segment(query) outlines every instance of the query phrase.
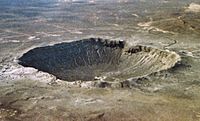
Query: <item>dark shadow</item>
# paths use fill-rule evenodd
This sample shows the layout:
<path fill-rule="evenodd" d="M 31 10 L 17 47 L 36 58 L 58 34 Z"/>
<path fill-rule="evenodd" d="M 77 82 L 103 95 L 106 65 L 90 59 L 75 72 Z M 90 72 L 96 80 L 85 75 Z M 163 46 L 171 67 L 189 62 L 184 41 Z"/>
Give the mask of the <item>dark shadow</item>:
<path fill-rule="evenodd" d="M 119 59 L 122 53 L 122 49 L 124 48 L 124 44 L 126 44 L 122 41 L 112 41 L 104 39 L 96 38 L 91 38 L 89 39 L 85 39 L 83 40 L 66 43 L 57 44 L 52 46 L 40 47 L 31 50 L 26 53 L 21 57 L 19 59 L 19 64 L 20 64 L 26 67 L 33 67 L 41 71 L 47 72 L 54 75 L 58 78 L 64 80 L 70 81 L 79 80 L 93 80 L 95 76 L 99 76 L 102 72 L 107 72 L 116 68 L 119 62 Z"/>

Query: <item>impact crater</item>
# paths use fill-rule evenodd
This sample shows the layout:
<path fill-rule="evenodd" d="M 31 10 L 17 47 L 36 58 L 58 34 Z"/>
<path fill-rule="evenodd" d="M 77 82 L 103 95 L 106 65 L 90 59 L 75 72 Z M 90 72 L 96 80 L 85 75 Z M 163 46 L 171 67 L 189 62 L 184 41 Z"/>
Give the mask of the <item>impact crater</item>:
<path fill-rule="evenodd" d="M 113 40 L 98 38 L 90 38 L 76 41 L 57 44 L 52 46 L 38 47 L 26 52 L 23 56 L 19 58 L 19 64 L 26 67 L 34 67 L 40 71 L 47 72 L 55 76 L 59 79 L 69 81 L 75 81 L 79 80 L 86 81 L 92 81 L 96 79 L 96 77 L 107 77 L 104 79 L 110 81 L 117 80 L 125 80 L 130 78 L 141 77 L 148 75 L 155 72 L 168 69 L 174 66 L 180 60 L 180 56 L 174 52 L 166 50 L 162 50 L 150 47 L 140 45 L 132 46 L 128 46 L 125 41 L 119 40 Z"/>

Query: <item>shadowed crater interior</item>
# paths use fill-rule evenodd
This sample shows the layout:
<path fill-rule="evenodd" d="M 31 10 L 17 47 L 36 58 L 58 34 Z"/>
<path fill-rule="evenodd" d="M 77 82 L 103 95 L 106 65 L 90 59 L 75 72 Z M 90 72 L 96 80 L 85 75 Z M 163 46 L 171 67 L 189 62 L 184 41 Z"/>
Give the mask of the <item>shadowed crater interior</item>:
<path fill-rule="evenodd" d="M 68 81 L 82 80 L 86 81 L 95 79 L 95 77 L 102 76 L 106 77 L 108 81 L 109 80 L 122 80 L 135 77 L 139 77 L 147 75 L 152 73 L 170 68 L 174 66 L 178 60 L 180 62 L 180 56 L 174 52 L 169 51 L 165 50 L 161 50 L 149 47 L 138 45 L 130 47 L 125 44 L 125 41 L 117 41 L 98 38 L 91 38 L 87 39 L 65 43 L 56 44 L 52 46 L 40 47 L 35 48 L 29 51 L 19 58 L 19 64 L 20 64 L 26 67 L 33 67 L 41 71 L 47 72 L 55 76 L 60 79 Z"/>

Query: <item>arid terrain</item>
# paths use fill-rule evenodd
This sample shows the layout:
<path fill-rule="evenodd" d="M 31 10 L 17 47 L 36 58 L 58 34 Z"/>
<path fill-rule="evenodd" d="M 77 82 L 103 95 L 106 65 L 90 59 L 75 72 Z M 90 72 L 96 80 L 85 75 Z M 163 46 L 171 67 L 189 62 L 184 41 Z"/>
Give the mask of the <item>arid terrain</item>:
<path fill-rule="evenodd" d="M 36 0 L 0 0 L 0 121 L 200 121 L 200 4 L 199 0 Z"/>

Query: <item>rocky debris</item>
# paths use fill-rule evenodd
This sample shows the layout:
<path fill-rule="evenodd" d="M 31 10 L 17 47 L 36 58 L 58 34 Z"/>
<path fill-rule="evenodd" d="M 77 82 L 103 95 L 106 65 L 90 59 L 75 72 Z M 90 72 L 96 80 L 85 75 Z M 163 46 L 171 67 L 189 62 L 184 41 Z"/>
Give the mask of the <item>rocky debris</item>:
<path fill-rule="evenodd" d="M 136 88 L 144 86 L 145 88 L 145 80 L 148 80 L 148 78 L 144 77 L 140 77 L 138 78 L 134 78 L 126 80 L 121 82 L 121 87 L 124 88 Z"/>
<path fill-rule="evenodd" d="M 124 52 L 128 53 L 132 53 L 131 54 L 140 52 L 144 51 L 142 52 L 149 52 L 153 49 L 150 47 L 138 45 L 137 46 L 131 47 L 127 50 Z"/>
<path fill-rule="evenodd" d="M 108 47 L 114 48 L 119 47 L 120 48 L 124 48 L 125 44 L 126 44 L 124 40 L 113 40 L 98 38 L 90 38 L 89 40 L 99 43 L 100 43 Z M 85 40 L 81 40 L 83 41 L 87 41 L 89 39 L 83 39 Z"/>
<path fill-rule="evenodd" d="M 0 120 L 2 120 L 2 121 L 10 119 L 11 120 L 15 120 L 15 116 L 19 115 L 20 112 L 18 110 L 7 107 L 0 107 Z"/>
<path fill-rule="evenodd" d="M 106 88 L 111 87 L 111 84 L 109 82 L 103 81 L 99 81 L 101 82 L 97 82 L 93 85 L 96 87 L 101 88 Z"/>
<path fill-rule="evenodd" d="M 103 116 L 106 114 L 103 112 L 101 113 L 97 113 L 89 115 L 86 119 L 86 121 L 102 121 L 103 120 Z"/>

